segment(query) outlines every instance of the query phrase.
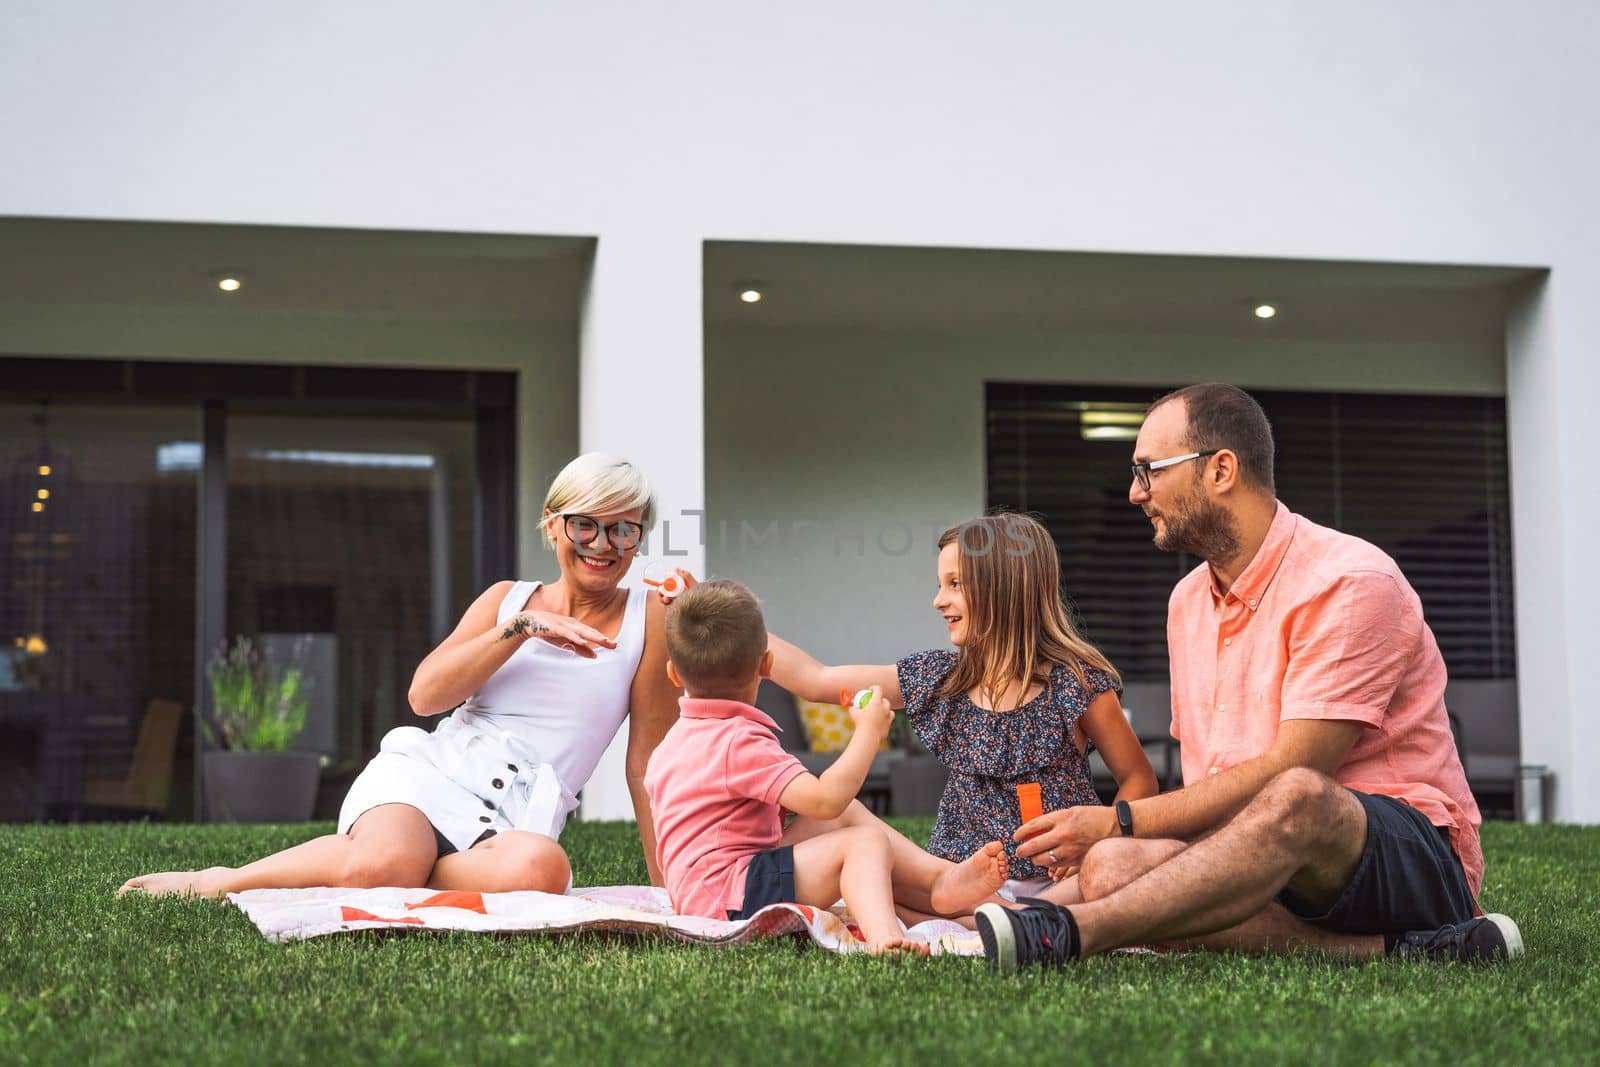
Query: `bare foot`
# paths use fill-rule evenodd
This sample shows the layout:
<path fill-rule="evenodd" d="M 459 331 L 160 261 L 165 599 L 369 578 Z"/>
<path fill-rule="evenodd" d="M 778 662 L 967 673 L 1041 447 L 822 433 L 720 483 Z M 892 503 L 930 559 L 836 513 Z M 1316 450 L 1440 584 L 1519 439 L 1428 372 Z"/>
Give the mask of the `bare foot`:
<path fill-rule="evenodd" d="M 894 937 L 875 942 L 868 942 L 866 952 L 870 955 L 897 954 L 912 955 L 925 957 L 930 955 L 930 949 L 926 945 L 901 937 Z"/>
<path fill-rule="evenodd" d="M 994 840 L 967 859 L 945 871 L 936 881 L 930 890 L 930 902 L 934 911 L 947 915 L 955 915 L 969 912 L 993 895 L 1003 886 L 1008 876 L 1009 866 L 1002 842 Z"/>
<path fill-rule="evenodd" d="M 141 892 L 154 896 L 176 895 L 215 898 L 225 893 L 224 876 L 232 872 L 231 868 L 217 866 L 202 870 L 154 873 L 129 879 L 118 890 L 119 897 L 130 892 Z"/>

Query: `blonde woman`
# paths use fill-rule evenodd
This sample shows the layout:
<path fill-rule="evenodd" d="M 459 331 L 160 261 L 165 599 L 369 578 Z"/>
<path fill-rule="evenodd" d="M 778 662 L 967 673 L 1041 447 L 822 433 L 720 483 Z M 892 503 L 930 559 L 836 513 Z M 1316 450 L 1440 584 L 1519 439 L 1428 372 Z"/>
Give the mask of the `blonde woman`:
<path fill-rule="evenodd" d="M 119 890 L 213 896 L 252 888 L 401 886 L 488 891 L 538 890 L 562 893 L 572 882 L 569 862 L 557 839 L 582 787 L 625 718 L 628 722 L 627 775 L 652 883 L 661 884 L 643 775 L 650 754 L 676 718 L 679 693 L 665 671 L 664 602 L 645 591 L 619 588 L 655 515 L 654 495 L 643 475 L 625 460 L 593 452 L 574 459 L 556 478 L 545 499 L 540 529 L 556 555 L 560 576 L 554 583 L 500 581 L 477 598 L 451 634 L 418 666 L 408 695 L 419 718 L 445 717 L 431 733 L 411 726 L 392 729 L 343 802 L 337 831 L 245 865 L 139 876 Z"/>
<path fill-rule="evenodd" d="M 945 532 L 940 539 L 934 609 L 944 617 L 953 649 L 917 652 L 891 665 L 826 666 L 774 635 L 772 679 L 804 699 L 836 700 L 839 693 L 878 685 L 893 707 L 902 707 L 919 740 L 951 771 L 927 852 L 958 863 L 991 841 L 1005 842 L 1010 880 L 1007 895 L 1030 894 L 1071 873 L 1066 867 L 1044 868 L 1018 856 L 1013 835 L 1024 820 L 1016 787 L 1037 784 L 1043 811 L 1099 803 L 1086 757 L 1096 747 L 1118 782 L 1117 800 L 1133 800 L 1157 793 L 1156 775 L 1118 703 L 1119 675 L 1105 657 L 1074 630 L 1062 599 L 1057 548 L 1044 526 L 1026 515 L 1003 513 L 970 520 Z"/>

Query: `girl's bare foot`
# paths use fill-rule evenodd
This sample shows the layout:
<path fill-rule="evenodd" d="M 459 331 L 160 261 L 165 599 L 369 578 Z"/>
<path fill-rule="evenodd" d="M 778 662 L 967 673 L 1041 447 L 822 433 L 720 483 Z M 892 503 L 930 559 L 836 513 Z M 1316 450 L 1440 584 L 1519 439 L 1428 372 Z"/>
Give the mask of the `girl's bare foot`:
<path fill-rule="evenodd" d="M 894 937 L 875 942 L 868 942 L 866 950 L 869 955 L 897 954 L 924 956 L 930 956 L 929 946 L 901 937 Z"/>
<path fill-rule="evenodd" d="M 233 869 L 221 866 L 217 866 L 198 871 L 161 872 L 131 878 L 118 889 L 118 897 L 131 892 L 141 892 L 154 896 L 177 895 L 214 898 L 224 894 L 226 887 L 224 879 Z"/>
<path fill-rule="evenodd" d="M 939 877 L 931 888 L 930 901 L 934 911 L 948 915 L 970 912 L 979 904 L 995 894 L 1004 884 L 1008 876 L 1009 866 L 1002 842 L 995 841 L 989 843 L 966 860 L 952 866 Z"/>

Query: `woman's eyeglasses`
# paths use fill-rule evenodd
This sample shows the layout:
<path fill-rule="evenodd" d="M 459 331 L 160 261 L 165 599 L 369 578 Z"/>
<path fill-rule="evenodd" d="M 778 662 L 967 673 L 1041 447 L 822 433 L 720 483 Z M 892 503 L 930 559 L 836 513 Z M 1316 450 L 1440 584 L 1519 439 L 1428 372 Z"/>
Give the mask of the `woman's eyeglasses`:
<path fill-rule="evenodd" d="M 563 513 L 561 517 L 567 537 L 581 549 L 590 547 L 602 529 L 608 544 L 617 551 L 627 552 L 639 546 L 643 539 L 645 530 L 641 523 L 629 520 L 619 520 L 609 523 L 603 523 L 591 516 L 578 513 Z"/>

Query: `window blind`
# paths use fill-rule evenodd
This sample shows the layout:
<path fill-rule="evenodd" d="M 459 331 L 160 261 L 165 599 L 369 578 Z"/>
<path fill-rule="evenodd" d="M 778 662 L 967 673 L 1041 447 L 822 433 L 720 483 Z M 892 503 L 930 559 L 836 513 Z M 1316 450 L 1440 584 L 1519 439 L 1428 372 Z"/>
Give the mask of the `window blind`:
<path fill-rule="evenodd" d="M 1276 481 L 1280 500 L 1307 518 L 1369 540 L 1393 557 L 1418 593 L 1453 679 L 1515 678 L 1505 405 L 1503 398 L 1252 390 L 1273 424 L 1277 447 Z M 1049 529 L 1060 552 L 1064 590 L 1086 634 L 1131 681 L 1156 681 L 1167 675 L 1166 602 L 1174 584 L 1200 561 L 1154 548 L 1149 522 L 1128 500 L 1132 440 L 1143 405 L 1168 390 L 992 382 L 986 387 L 988 503 L 993 508 L 1011 508 L 1036 514 Z"/>

